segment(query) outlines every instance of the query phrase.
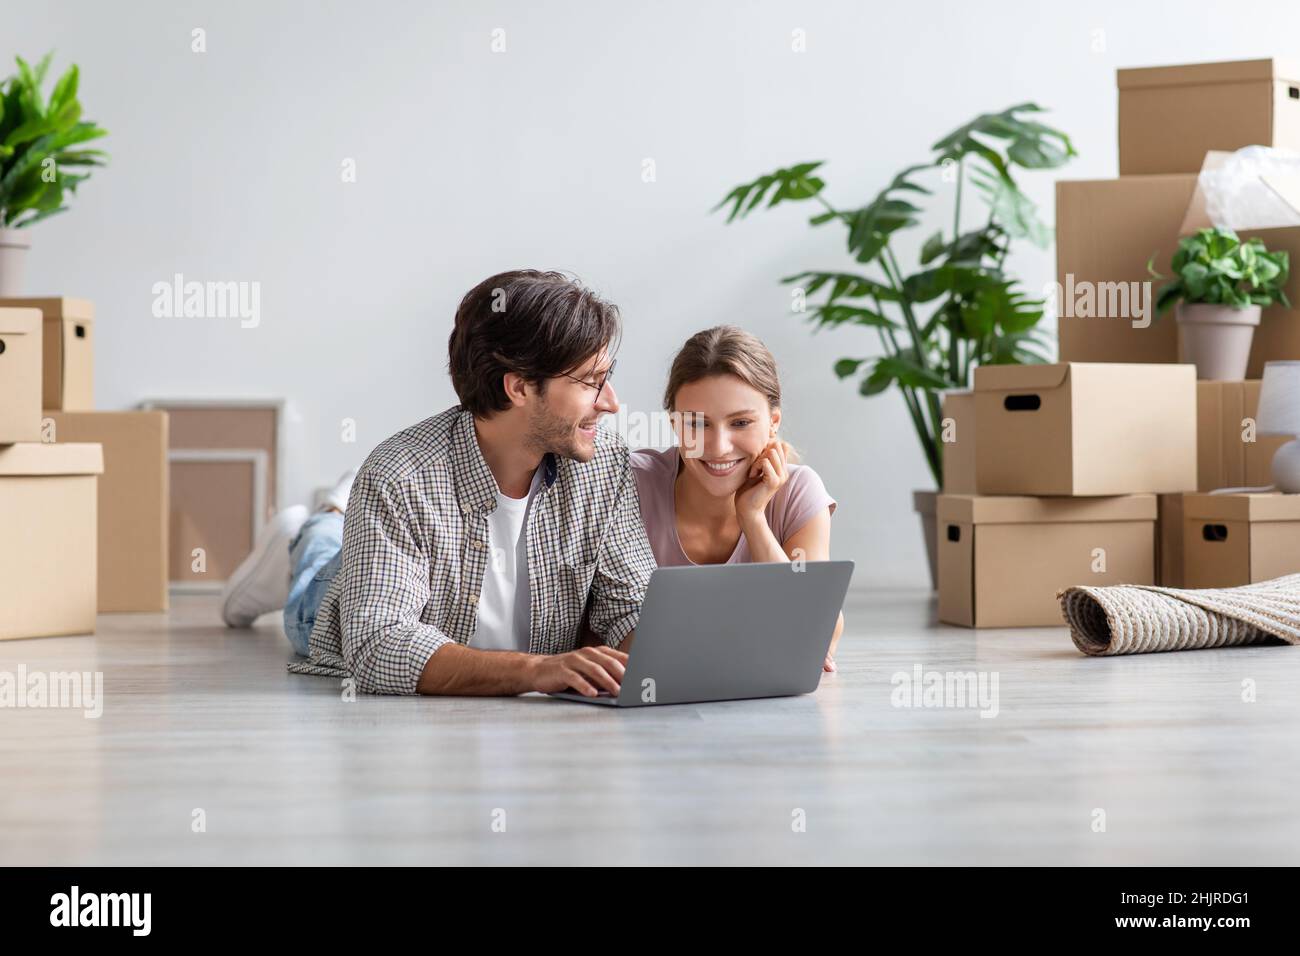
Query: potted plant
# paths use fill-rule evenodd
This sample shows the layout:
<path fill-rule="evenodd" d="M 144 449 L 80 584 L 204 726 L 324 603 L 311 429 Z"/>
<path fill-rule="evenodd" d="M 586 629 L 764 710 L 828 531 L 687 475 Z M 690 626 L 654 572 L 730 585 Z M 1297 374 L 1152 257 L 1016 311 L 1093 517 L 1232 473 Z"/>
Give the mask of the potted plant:
<path fill-rule="evenodd" d="M 1052 232 L 1038 217 L 1034 203 L 1018 188 L 1014 171 L 1058 168 L 1076 154 L 1067 135 L 1034 119 L 1041 108 L 1026 102 L 997 113 L 983 114 L 934 143 L 929 161 L 903 169 L 867 204 L 850 209 L 832 205 L 824 196 L 825 181 L 816 174 L 823 162 L 809 162 L 787 167 L 735 187 L 716 208 L 731 207 L 727 222 L 786 202 L 814 201 L 822 210 L 809 221 L 813 227 L 835 222 L 846 230 L 846 248 L 856 267 L 845 270 L 799 272 L 782 280 L 803 291 L 793 300 L 802 305 L 815 330 L 852 325 L 874 331 L 879 350 L 875 355 L 839 359 L 833 369 L 839 378 L 857 377 L 859 394 L 870 397 L 898 387 L 937 489 L 916 494 L 922 516 L 943 484 L 942 391 L 968 388 L 976 365 L 1044 362 L 1045 335 L 1035 327 L 1043 315 L 1043 302 L 1027 296 L 1004 270 L 1012 240 L 1023 239 L 1045 248 Z M 936 231 L 919 246 L 919 268 L 906 274 L 894 242 L 899 232 L 918 225 L 924 210 L 916 204 L 937 184 L 951 187 L 950 232 Z M 968 186 L 977 192 L 986 209 L 974 225 L 963 228 L 963 192 Z M 936 577 L 933 520 L 925 530 L 932 580 Z"/>
<path fill-rule="evenodd" d="M 26 228 L 65 209 L 65 191 L 75 193 L 77 185 L 89 177 L 88 167 L 103 165 L 105 155 L 101 150 L 84 148 L 80 145 L 105 135 L 106 131 L 81 118 L 82 109 L 77 96 L 79 73 L 75 63 L 57 80 L 47 102 L 41 90 L 53 55 L 48 53 L 33 69 L 20 57 L 16 58 L 18 72 L 0 84 L 0 297 L 21 296 L 26 253 L 30 246 Z"/>
<path fill-rule="evenodd" d="M 1176 303 L 1176 319 L 1179 326 L 1180 362 L 1196 364 L 1198 380 L 1241 380 L 1245 378 L 1255 327 L 1259 325 L 1262 307 L 1278 303 L 1290 305 L 1284 291 L 1289 271 L 1289 254 L 1285 250 L 1269 252 L 1261 239 L 1255 237 L 1243 243 L 1230 228 L 1205 228 L 1181 239 L 1170 264 L 1175 278 L 1160 289 L 1157 298 L 1157 313 L 1163 313 Z M 1147 269 L 1155 279 L 1166 278 L 1155 271 L 1152 258 Z"/>

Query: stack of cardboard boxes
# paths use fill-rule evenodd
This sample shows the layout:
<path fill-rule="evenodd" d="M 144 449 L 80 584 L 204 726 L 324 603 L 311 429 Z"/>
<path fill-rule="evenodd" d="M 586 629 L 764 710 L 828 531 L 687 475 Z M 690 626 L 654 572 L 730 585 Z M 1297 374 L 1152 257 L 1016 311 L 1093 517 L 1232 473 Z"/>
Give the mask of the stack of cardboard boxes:
<path fill-rule="evenodd" d="M 0 299 L 0 528 L 0 639 L 93 633 L 96 611 L 157 611 L 166 609 L 167 493 L 167 413 L 93 411 L 93 307 L 88 301 L 69 298 Z"/>
<path fill-rule="evenodd" d="M 937 503 L 939 618 L 948 623 L 980 627 L 1049 626 L 1062 622 L 1056 592 L 1073 584 L 1155 583 L 1157 494 L 1194 488 L 1196 467 L 1195 376 L 1191 365 L 1061 363 L 1035 366 L 986 366 L 976 370 L 974 392 L 948 395 L 943 406 L 952 441 L 945 443 L 945 488 Z"/>
<path fill-rule="evenodd" d="M 1059 366 L 977 368 L 974 392 L 947 396 L 944 412 L 956 428 L 945 448 L 945 487 L 937 508 L 941 620 L 975 627 L 1061 624 L 1055 590 L 1074 584 L 1145 583 L 1192 587 L 1231 586 L 1300 571 L 1300 495 L 1203 494 L 1228 487 L 1269 485 L 1272 454 L 1287 438 L 1257 438 L 1253 424 L 1265 361 L 1300 358 L 1300 312 L 1280 306 L 1268 309 L 1255 336 L 1247 381 L 1195 381 L 1194 367 L 1179 362 L 1178 330 L 1172 314 L 1156 317 L 1148 260 L 1164 274 L 1180 237 L 1207 223 L 1197 173 L 1221 160 L 1221 154 L 1255 144 L 1300 150 L 1300 67 L 1270 60 L 1119 71 L 1119 179 L 1058 182 L 1056 196 Z M 1288 249 L 1293 267 L 1286 294 L 1300 310 L 1300 227 L 1239 230 L 1243 238 L 1258 235 L 1270 249 Z M 1040 499 L 1004 495 L 1071 496 Z"/>

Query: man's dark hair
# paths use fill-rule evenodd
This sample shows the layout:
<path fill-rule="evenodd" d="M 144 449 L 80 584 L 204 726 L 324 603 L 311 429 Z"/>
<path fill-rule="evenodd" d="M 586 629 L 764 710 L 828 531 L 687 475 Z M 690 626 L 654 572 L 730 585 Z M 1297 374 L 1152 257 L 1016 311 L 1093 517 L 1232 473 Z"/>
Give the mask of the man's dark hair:
<path fill-rule="evenodd" d="M 618 308 L 563 274 L 554 271 L 516 270 L 495 275 L 478 284 L 464 296 L 457 310 L 449 344 L 449 373 L 462 406 L 480 418 L 511 407 L 503 386 L 504 375 L 511 371 L 544 389 L 546 379 L 568 372 L 608 346 L 612 351 L 621 328 Z"/>

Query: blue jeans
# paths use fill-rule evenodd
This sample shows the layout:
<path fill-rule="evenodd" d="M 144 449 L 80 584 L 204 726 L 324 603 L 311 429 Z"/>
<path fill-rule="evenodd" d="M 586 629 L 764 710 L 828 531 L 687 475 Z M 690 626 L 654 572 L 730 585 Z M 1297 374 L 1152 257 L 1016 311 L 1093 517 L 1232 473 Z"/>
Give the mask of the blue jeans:
<path fill-rule="evenodd" d="M 306 656 L 311 632 L 322 600 L 340 566 L 344 515 L 335 511 L 321 511 L 311 515 L 290 544 L 291 572 L 290 593 L 283 613 L 285 633 L 298 654 Z"/>

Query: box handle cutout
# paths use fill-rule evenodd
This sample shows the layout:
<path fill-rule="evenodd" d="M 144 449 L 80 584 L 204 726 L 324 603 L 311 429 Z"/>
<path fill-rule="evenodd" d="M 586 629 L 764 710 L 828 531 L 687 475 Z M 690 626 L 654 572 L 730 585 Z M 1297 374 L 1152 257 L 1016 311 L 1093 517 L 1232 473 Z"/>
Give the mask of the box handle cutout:
<path fill-rule="evenodd" d="M 6 345 L 4 340 L 0 338 L 0 355 L 5 351 Z"/>
<path fill-rule="evenodd" d="M 951 542 L 960 542 L 960 528 L 958 525 L 950 524 L 947 528 L 947 539 Z"/>
<path fill-rule="evenodd" d="M 1228 530 L 1226 526 L 1222 524 L 1207 524 L 1203 526 L 1202 532 L 1204 540 L 1212 542 L 1221 542 L 1226 540 L 1228 535 Z"/>
<path fill-rule="evenodd" d="M 1288 87 L 1288 94 L 1291 99 L 1300 99 L 1300 89 L 1294 86 Z"/>
<path fill-rule="evenodd" d="M 1009 411 L 1031 411 L 1038 410 L 1041 406 L 1041 398 L 1036 394 L 1029 394 L 1025 395 L 1008 395 L 1004 400 L 1004 408 Z"/>
<path fill-rule="evenodd" d="M 77 324 L 75 327 L 75 338 L 85 338 L 86 333 L 85 330 L 85 326 L 81 324 Z"/>

